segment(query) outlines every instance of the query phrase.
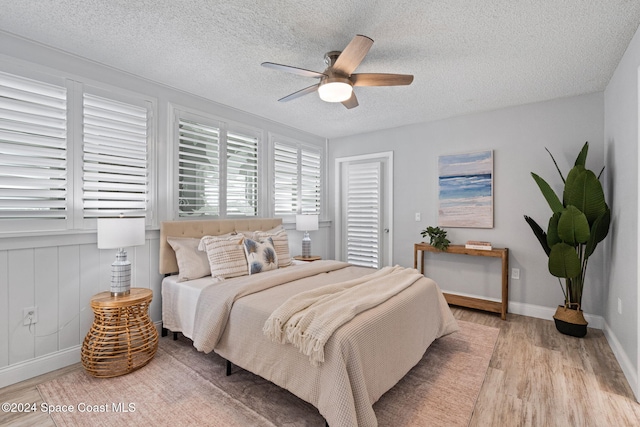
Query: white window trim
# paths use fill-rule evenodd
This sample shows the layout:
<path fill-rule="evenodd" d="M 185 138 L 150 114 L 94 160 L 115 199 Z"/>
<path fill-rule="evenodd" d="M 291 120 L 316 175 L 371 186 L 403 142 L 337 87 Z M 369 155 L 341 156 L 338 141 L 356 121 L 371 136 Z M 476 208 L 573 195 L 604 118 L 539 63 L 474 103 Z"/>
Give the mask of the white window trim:
<path fill-rule="evenodd" d="M 74 106 L 79 105 L 74 110 L 73 133 L 74 157 L 75 163 L 73 169 L 75 171 L 74 188 L 73 192 L 74 196 L 74 228 L 81 229 L 96 229 L 96 218 L 84 218 L 83 204 L 83 97 L 85 93 L 146 108 L 148 112 L 147 141 L 147 194 L 146 227 L 158 227 L 157 202 L 157 172 L 156 164 L 157 142 L 157 102 L 155 98 L 122 89 L 109 86 L 75 82 L 73 97 Z"/>

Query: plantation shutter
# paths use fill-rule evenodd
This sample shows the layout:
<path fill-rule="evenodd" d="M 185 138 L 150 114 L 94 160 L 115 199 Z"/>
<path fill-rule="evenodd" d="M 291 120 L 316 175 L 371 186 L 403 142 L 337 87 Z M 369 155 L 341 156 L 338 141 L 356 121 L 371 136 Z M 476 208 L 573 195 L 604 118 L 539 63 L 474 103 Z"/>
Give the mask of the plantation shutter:
<path fill-rule="evenodd" d="M 220 216 L 220 195 L 219 189 L 220 177 L 220 128 L 188 120 L 179 119 L 179 170 L 178 174 L 179 198 L 178 213 L 180 217 L 197 215 Z"/>
<path fill-rule="evenodd" d="M 284 216 L 298 214 L 298 213 L 320 215 L 321 193 L 322 151 L 298 145 L 274 142 L 274 213 L 278 216 Z"/>
<path fill-rule="evenodd" d="M 0 221 L 20 220 L 23 225 L 25 220 L 45 220 L 51 227 L 66 226 L 60 223 L 67 220 L 67 113 L 66 88 L 5 73 L 0 73 Z M 34 227 L 31 221 L 27 227 Z"/>
<path fill-rule="evenodd" d="M 276 216 L 294 215 L 298 213 L 298 151 L 297 147 L 276 142 L 274 145 L 274 212 Z"/>
<path fill-rule="evenodd" d="M 321 152 L 318 150 L 314 150 L 302 148 L 301 153 L 301 213 L 306 214 L 311 214 L 320 215 L 321 180 Z"/>
<path fill-rule="evenodd" d="M 226 214 L 229 216 L 257 216 L 258 210 L 258 138 L 234 132 L 227 132 L 226 145 Z"/>
<path fill-rule="evenodd" d="M 352 164 L 348 166 L 346 176 L 347 180 L 345 205 L 346 209 L 346 261 L 355 265 L 378 268 L 380 265 L 379 254 L 381 235 L 381 163 L 374 163 Z"/>
<path fill-rule="evenodd" d="M 129 104 L 85 93 L 83 97 L 83 213 L 85 218 L 120 216 L 129 217 L 146 217 L 148 192 L 148 153 L 147 148 L 148 108 Z"/>

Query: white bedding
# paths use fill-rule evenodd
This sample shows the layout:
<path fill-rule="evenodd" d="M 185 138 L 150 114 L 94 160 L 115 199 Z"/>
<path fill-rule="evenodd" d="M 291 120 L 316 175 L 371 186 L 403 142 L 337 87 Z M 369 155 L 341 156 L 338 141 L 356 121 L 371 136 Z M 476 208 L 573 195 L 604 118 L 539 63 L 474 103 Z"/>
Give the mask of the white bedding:
<path fill-rule="evenodd" d="M 434 339 L 456 330 L 457 325 L 437 285 L 431 280 L 423 277 L 407 289 L 379 306 L 369 309 L 338 329 L 325 345 L 325 362 L 317 367 L 310 366 L 308 358 L 292 346 L 273 342 L 263 334 L 262 328 L 267 318 L 286 299 L 297 292 L 370 274 L 370 269 L 343 265 L 329 273 L 321 273 L 308 278 L 295 280 L 238 298 L 227 315 L 221 316 L 225 324 L 216 326 L 210 324 L 218 315 L 208 312 L 224 302 L 217 300 L 217 296 L 223 297 L 232 280 L 256 289 L 262 286 L 256 282 L 271 281 L 270 273 L 283 275 L 283 270 L 293 273 L 299 268 L 316 270 L 324 264 L 330 265 L 331 261 L 325 261 L 258 274 L 227 280 L 227 284 L 217 288 L 211 278 L 179 283 L 168 279 L 163 282 L 163 315 L 168 314 L 164 326 L 173 331 L 180 331 L 194 340 L 194 345 L 204 351 L 213 350 L 228 360 L 275 383 L 316 406 L 331 426 L 377 426 L 372 406 L 379 397 L 399 381 L 422 357 L 426 349 Z M 194 323 L 198 309 L 201 313 L 198 319 L 209 316 L 208 322 Z M 209 329 L 214 330 L 213 336 L 209 337 Z"/>
<path fill-rule="evenodd" d="M 215 283 L 217 283 L 221 280 L 208 276 L 193 280 L 180 282 L 177 274 L 164 277 L 161 285 L 162 303 L 162 315 L 163 327 L 173 332 L 179 332 L 190 339 L 193 339 L 194 320 L 199 296 L 203 289 Z M 303 261 L 292 260 L 292 265 L 304 265 L 307 263 Z"/>
<path fill-rule="evenodd" d="M 179 282 L 178 275 L 173 275 L 163 278 L 161 289 L 162 299 L 162 315 L 163 327 L 173 332 L 180 332 L 188 338 L 193 339 L 194 319 L 198 300 L 203 289 L 219 281 L 209 276 L 194 280 Z"/>

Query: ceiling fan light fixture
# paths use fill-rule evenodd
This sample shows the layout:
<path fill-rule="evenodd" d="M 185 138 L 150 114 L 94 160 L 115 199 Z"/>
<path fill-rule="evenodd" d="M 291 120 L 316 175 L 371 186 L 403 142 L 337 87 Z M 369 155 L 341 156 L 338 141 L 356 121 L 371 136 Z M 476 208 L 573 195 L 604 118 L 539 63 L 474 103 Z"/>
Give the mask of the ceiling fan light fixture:
<path fill-rule="evenodd" d="M 318 92 L 321 99 L 326 102 L 342 102 L 347 100 L 351 97 L 353 90 L 352 85 L 348 79 L 344 78 L 328 78 L 321 82 L 318 88 Z"/>

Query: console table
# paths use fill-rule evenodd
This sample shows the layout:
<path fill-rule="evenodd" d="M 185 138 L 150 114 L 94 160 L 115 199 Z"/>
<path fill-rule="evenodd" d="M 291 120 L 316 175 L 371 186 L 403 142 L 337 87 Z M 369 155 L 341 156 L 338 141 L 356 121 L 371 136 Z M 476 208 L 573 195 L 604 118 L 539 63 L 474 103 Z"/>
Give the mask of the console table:
<path fill-rule="evenodd" d="M 418 269 L 418 258 L 420 253 L 421 266 L 420 271 L 424 275 L 424 252 L 430 252 L 448 254 L 456 254 L 488 257 L 501 258 L 502 262 L 502 297 L 501 302 L 498 302 L 476 298 L 452 294 L 444 293 L 445 298 L 449 304 L 492 312 L 501 314 L 502 320 L 506 320 L 507 309 L 508 305 L 508 248 L 494 248 L 490 250 L 467 249 L 464 245 L 449 245 L 447 251 L 442 251 L 426 243 L 416 243 L 414 246 L 414 268 Z"/>

